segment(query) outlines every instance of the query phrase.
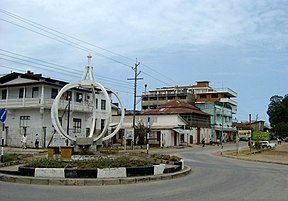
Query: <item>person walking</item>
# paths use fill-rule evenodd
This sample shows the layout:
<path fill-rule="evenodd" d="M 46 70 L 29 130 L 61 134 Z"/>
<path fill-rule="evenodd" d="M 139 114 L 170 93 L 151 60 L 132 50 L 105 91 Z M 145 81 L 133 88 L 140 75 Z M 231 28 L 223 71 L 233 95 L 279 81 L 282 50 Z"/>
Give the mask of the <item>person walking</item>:
<path fill-rule="evenodd" d="M 205 139 L 203 137 L 202 142 L 202 147 L 205 147 Z"/>
<path fill-rule="evenodd" d="M 27 138 L 26 134 L 24 134 L 21 139 L 22 147 L 22 149 L 26 149 L 27 147 Z"/>
<path fill-rule="evenodd" d="M 35 148 L 38 149 L 39 147 L 39 136 L 40 135 L 36 134 L 35 143 Z"/>

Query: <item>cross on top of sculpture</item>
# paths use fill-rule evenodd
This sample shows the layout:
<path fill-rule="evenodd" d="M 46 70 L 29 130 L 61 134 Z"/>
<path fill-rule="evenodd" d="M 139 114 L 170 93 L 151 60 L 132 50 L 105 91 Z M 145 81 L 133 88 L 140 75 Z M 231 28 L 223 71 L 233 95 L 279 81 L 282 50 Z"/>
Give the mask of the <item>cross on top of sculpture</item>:
<path fill-rule="evenodd" d="M 90 54 L 88 57 L 88 65 L 86 66 L 81 80 L 76 82 L 67 84 L 60 90 L 53 103 L 51 110 L 51 117 L 52 123 L 56 131 L 61 134 L 66 138 L 72 141 L 76 142 L 76 137 L 74 137 L 65 132 L 59 120 L 58 109 L 60 99 L 64 93 L 76 87 L 90 90 L 92 95 L 93 106 L 92 113 L 92 122 L 90 132 L 88 138 L 92 138 L 94 143 L 95 142 L 101 139 L 104 141 L 109 139 L 113 137 L 120 129 L 123 122 L 125 113 L 124 109 L 123 104 L 118 94 L 109 89 L 115 96 L 118 100 L 120 105 L 121 111 L 121 117 L 119 122 L 115 130 L 111 134 L 104 136 L 105 132 L 106 133 L 111 122 L 111 101 L 106 88 L 103 85 L 96 81 L 93 72 L 93 68 L 91 65 L 91 60 L 92 56 Z M 107 117 L 104 127 L 102 131 L 98 136 L 94 137 L 93 136 L 95 129 L 95 123 L 97 115 L 96 104 L 96 89 L 100 89 L 104 96 L 106 104 L 107 113 Z"/>

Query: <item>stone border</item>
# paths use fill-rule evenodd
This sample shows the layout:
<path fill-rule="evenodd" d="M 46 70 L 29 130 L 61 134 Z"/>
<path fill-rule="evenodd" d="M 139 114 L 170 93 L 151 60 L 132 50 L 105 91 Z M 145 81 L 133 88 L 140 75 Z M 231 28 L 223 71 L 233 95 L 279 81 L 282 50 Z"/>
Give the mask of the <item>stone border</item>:
<path fill-rule="evenodd" d="M 102 179 L 84 178 L 79 179 L 79 178 L 74 179 L 72 178 L 43 178 L 37 177 L 19 176 L 4 174 L 0 173 L 0 181 L 26 184 L 45 185 L 50 185 L 85 186 L 94 186 L 111 185 L 128 184 L 148 182 L 156 181 L 173 179 L 185 176 L 191 173 L 191 168 L 186 166 L 183 169 L 177 172 L 156 175 L 146 176 L 133 177 L 119 178 Z"/>
<path fill-rule="evenodd" d="M 26 176 L 44 178 L 98 178 L 102 179 L 111 178 L 120 178 L 140 176 L 158 175 L 166 173 L 171 173 L 176 172 L 183 169 L 181 164 L 184 162 L 179 162 L 179 164 L 175 165 L 169 167 L 169 169 L 165 171 L 165 164 L 156 165 L 143 167 L 131 167 L 111 168 L 107 168 L 99 169 L 101 168 L 87 169 L 63 168 L 33 168 L 22 166 L 19 167 L 18 171 L 20 176 Z"/>

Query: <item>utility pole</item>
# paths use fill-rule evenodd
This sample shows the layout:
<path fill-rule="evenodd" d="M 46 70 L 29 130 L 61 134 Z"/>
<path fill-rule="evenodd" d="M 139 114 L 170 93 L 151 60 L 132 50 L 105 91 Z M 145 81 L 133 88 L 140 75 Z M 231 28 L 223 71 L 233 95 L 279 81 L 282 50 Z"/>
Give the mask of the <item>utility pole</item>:
<path fill-rule="evenodd" d="M 223 133 L 224 134 L 223 132 L 224 128 L 223 129 L 224 119 L 224 100 L 222 103 L 222 127 L 221 131 L 222 129 L 221 136 L 221 156 L 223 153 L 223 145 L 224 147 L 223 143 L 224 144 L 223 140 L 225 139 L 223 139 L 224 137 Z"/>
<path fill-rule="evenodd" d="M 136 139 L 135 138 L 135 121 L 136 109 L 136 105 L 137 89 L 137 80 L 141 80 L 144 78 L 139 78 L 138 76 L 140 75 L 141 71 L 138 72 L 138 67 L 140 64 L 140 62 L 137 62 L 137 58 L 136 61 L 135 67 L 132 67 L 132 70 L 134 70 L 134 78 L 128 78 L 128 80 L 134 80 L 134 96 L 133 111 L 133 120 L 132 125 L 133 123 L 134 139 L 134 143 Z"/>
<path fill-rule="evenodd" d="M 251 137 L 252 139 L 252 131 L 251 118 L 251 114 L 249 114 L 249 126 L 250 132 L 249 145 L 250 151 L 251 153 L 252 142 Z"/>

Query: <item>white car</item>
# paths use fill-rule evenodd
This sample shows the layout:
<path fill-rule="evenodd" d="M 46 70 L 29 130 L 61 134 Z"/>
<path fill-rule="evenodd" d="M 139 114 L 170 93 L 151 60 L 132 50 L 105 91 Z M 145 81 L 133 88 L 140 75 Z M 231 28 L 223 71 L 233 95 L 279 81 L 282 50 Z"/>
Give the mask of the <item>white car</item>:
<path fill-rule="evenodd" d="M 276 145 L 275 143 L 272 143 L 268 141 L 260 141 L 262 148 L 275 149 Z"/>

